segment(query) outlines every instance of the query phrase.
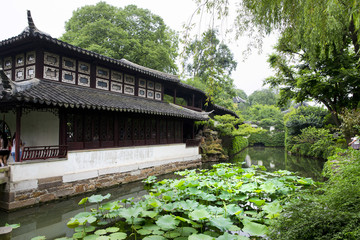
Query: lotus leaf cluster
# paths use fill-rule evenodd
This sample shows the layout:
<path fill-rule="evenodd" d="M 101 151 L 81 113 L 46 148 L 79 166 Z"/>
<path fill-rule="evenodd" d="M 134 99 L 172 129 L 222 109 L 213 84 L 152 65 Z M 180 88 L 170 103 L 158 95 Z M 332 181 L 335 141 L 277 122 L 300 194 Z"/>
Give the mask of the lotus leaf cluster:
<path fill-rule="evenodd" d="M 99 239 L 117 240 L 126 239 L 161 240 L 165 239 L 184 240 L 188 239 L 193 240 L 244 240 L 265 238 L 268 231 L 268 227 L 273 218 L 277 218 L 282 210 L 284 205 L 295 192 L 313 188 L 317 184 L 312 179 L 299 177 L 288 171 L 267 172 L 264 167 L 243 168 L 240 166 L 227 163 L 213 165 L 211 170 L 196 169 L 177 172 L 179 179 L 166 179 L 155 183 L 153 177 L 145 181 L 150 186 L 149 193 L 139 200 L 126 199 L 121 201 L 106 202 L 95 209 L 77 214 L 68 223 L 68 227 L 76 229 L 72 239 L 82 239 L 86 240 Z M 95 203 L 99 204 L 102 200 L 107 200 L 109 196 L 97 195 L 83 199 L 79 204 Z"/>

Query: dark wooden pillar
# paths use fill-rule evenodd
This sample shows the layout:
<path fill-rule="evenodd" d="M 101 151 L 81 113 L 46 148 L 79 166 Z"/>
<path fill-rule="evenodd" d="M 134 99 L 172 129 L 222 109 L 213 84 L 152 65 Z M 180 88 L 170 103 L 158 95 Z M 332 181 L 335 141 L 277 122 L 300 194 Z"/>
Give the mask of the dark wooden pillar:
<path fill-rule="evenodd" d="M 20 156 L 20 145 L 21 125 L 21 121 L 22 109 L 19 105 L 17 108 L 16 106 L 16 135 L 15 142 L 16 140 L 15 157 L 15 162 L 19 162 L 21 161 Z"/>
<path fill-rule="evenodd" d="M 192 94 L 192 107 L 195 107 L 195 94 Z"/>
<path fill-rule="evenodd" d="M 176 98 L 177 92 L 175 87 L 174 92 L 173 103 L 176 104 Z"/>

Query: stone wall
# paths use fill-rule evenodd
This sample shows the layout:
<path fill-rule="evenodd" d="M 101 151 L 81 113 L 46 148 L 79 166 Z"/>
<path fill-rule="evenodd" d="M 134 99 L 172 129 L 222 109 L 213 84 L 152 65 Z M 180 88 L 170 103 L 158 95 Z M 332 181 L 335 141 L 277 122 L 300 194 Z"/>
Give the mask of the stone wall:
<path fill-rule="evenodd" d="M 132 148 L 128 148 L 107 150 L 95 150 L 95 155 L 100 159 L 95 159 L 86 155 L 89 158 L 77 165 L 72 161 L 78 161 L 70 154 L 66 160 L 44 161 L 32 161 L 20 163 L 14 163 L 10 165 L 10 176 L 8 184 L 0 184 L 0 208 L 8 210 L 12 210 L 72 196 L 105 188 L 146 178 L 152 175 L 158 175 L 189 168 L 197 167 L 201 165 L 201 157 L 198 153 L 198 148 L 185 148 L 185 144 L 172 144 L 174 145 L 151 146 L 140 147 L 136 149 Z M 107 155 L 103 152 L 113 152 L 115 151 L 129 152 L 134 151 L 138 154 L 133 154 L 126 160 L 114 162 L 109 159 L 105 160 L 100 157 Z M 139 152 L 150 152 L 153 154 L 147 154 L 140 156 Z M 72 153 L 80 158 L 81 152 Z M 102 167 L 98 166 L 97 162 L 102 162 Z M 86 154 L 89 152 L 83 151 L 82 153 Z"/>
<path fill-rule="evenodd" d="M 97 189 L 105 188 L 135 181 L 147 178 L 148 176 L 164 174 L 188 168 L 200 167 L 202 161 L 199 159 L 193 161 L 174 163 L 147 168 L 135 171 L 104 175 L 94 178 L 83 180 L 67 183 L 63 181 L 63 177 L 53 177 L 41 179 L 37 179 L 38 187 L 35 189 L 13 192 L 9 192 L 5 190 L 4 185 L 1 187 L 0 200 L 0 207 L 7 210 L 12 210 L 24 207 L 55 200 L 84 193 L 94 191 Z"/>

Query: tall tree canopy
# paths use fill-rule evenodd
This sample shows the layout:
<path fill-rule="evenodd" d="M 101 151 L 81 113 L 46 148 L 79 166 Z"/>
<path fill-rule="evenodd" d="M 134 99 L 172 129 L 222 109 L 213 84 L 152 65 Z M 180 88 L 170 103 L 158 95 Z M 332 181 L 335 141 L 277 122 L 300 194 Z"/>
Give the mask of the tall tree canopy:
<path fill-rule="evenodd" d="M 356 108 L 359 102 L 360 90 L 360 78 L 359 65 L 360 55 L 359 51 L 360 27 L 360 2 L 352 0 L 279 0 L 275 1 L 261 0 L 239 0 L 239 5 L 236 23 L 238 33 L 243 33 L 247 31 L 258 31 L 260 36 L 275 31 L 280 32 L 280 38 L 277 45 L 277 54 L 272 55 L 269 60 L 271 66 L 277 70 L 276 76 L 266 80 L 271 86 L 280 88 L 280 93 L 283 104 L 288 99 L 292 98 L 299 102 L 304 100 L 313 99 L 324 104 L 331 112 L 337 125 L 340 125 L 339 115 L 345 108 Z M 197 0 L 198 3 L 216 11 L 222 15 L 227 14 L 228 0 Z"/>
<path fill-rule="evenodd" d="M 134 5 L 130 5 L 123 8 L 118 8 L 110 5 L 104 2 L 100 2 L 95 5 L 82 7 L 73 12 L 73 16 L 66 22 L 65 27 L 66 31 L 60 39 L 74 45 L 117 59 L 124 58 L 135 63 L 154 69 L 170 73 L 176 73 L 177 69 L 175 62 L 177 56 L 178 44 L 178 37 L 176 33 L 168 28 L 161 17 L 156 15 L 145 9 L 138 8 Z"/>
<path fill-rule="evenodd" d="M 248 98 L 249 104 L 252 105 L 260 104 L 263 105 L 276 105 L 277 103 L 277 94 L 276 94 L 270 89 L 261 89 L 263 90 L 258 90 L 253 92 Z"/>
<path fill-rule="evenodd" d="M 280 32 L 282 39 L 290 45 L 299 47 L 307 52 L 311 58 L 317 59 L 320 57 L 333 56 L 334 52 L 344 49 L 344 43 L 348 44 L 348 39 L 350 39 L 355 52 L 359 53 L 360 25 L 360 1 L 348 0 L 278 0 L 274 1 L 264 0 L 237 0 L 237 15 L 235 23 L 235 30 L 239 35 L 248 32 L 254 33 L 257 32 L 260 37 L 275 31 Z M 229 0 L 195 0 L 199 6 L 204 6 L 210 11 L 222 18 L 229 13 Z"/>
<path fill-rule="evenodd" d="M 209 29 L 208 31 L 204 32 L 201 39 L 197 39 L 189 43 L 186 47 L 184 54 L 184 70 L 191 78 L 187 80 L 187 83 L 205 91 L 213 102 L 233 110 L 236 109 L 232 99 L 235 95 L 233 80 L 230 76 L 231 72 L 236 69 L 237 63 L 234 59 L 233 54 L 226 44 L 222 43 L 217 37 L 217 31 L 213 29 Z"/>

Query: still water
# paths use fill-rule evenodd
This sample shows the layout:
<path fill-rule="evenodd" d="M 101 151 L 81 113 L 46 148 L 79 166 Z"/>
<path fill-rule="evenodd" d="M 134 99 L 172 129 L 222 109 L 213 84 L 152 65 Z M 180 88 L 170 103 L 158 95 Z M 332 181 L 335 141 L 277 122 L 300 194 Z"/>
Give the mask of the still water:
<path fill-rule="evenodd" d="M 12 240 L 29 240 L 34 237 L 39 236 L 46 236 L 46 239 L 53 239 L 66 236 L 71 237 L 73 233 L 72 229 L 67 229 L 66 224 L 70 218 L 83 211 L 83 207 L 79 207 L 77 203 L 87 195 L 83 195 L 78 197 L 74 197 L 63 201 L 51 203 L 32 208 L 24 209 L 14 212 L 8 213 L 0 211 L 0 226 L 10 223 L 11 224 L 20 223 L 21 227 L 13 231 L 12 236 Z M 242 167 L 248 167 L 252 165 L 261 165 L 266 167 L 269 171 L 273 171 L 281 169 L 295 172 L 299 175 L 306 177 L 311 177 L 316 180 L 321 180 L 321 174 L 323 162 L 312 159 L 287 155 L 283 148 L 257 148 L 247 148 L 232 159 L 232 162 L 244 163 Z M 118 187 L 103 190 L 96 193 L 104 195 L 111 193 L 111 200 L 115 200 L 131 198 L 139 199 L 142 196 L 147 193 L 143 188 L 142 182 L 135 182 L 133 183 L 125 184 Z M 160 178 L 173 178 L 174 174 L 167 174 Z M 206 164 L 205 167 L 210 167 L 212 164 Z"/>

